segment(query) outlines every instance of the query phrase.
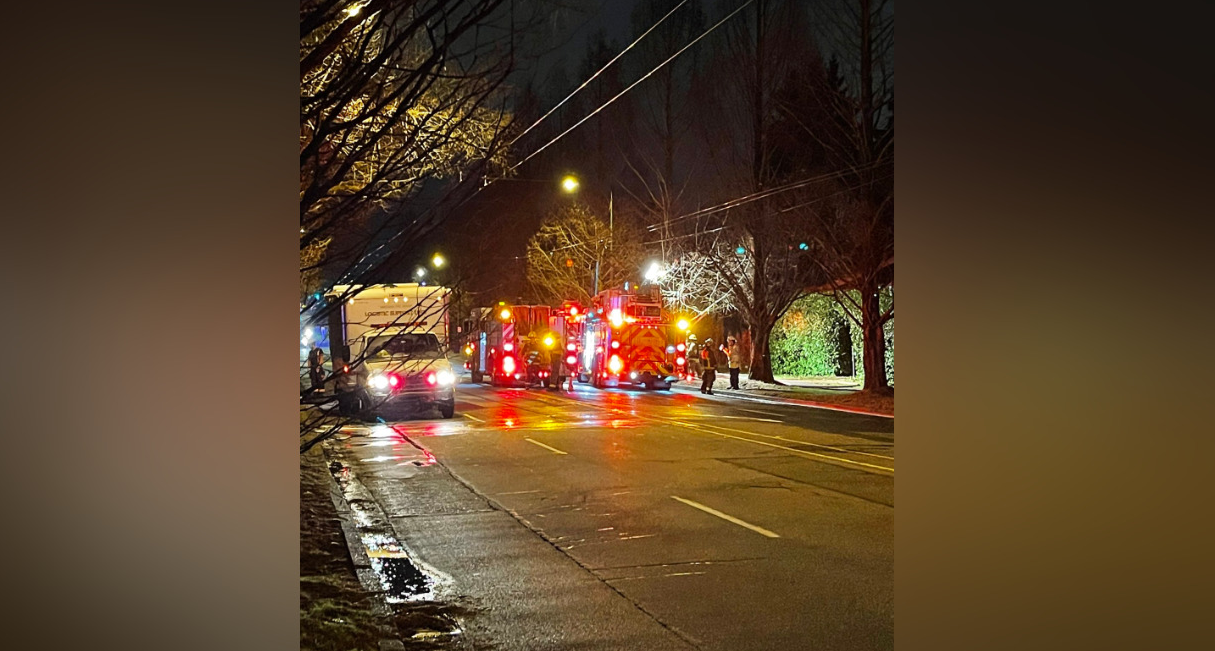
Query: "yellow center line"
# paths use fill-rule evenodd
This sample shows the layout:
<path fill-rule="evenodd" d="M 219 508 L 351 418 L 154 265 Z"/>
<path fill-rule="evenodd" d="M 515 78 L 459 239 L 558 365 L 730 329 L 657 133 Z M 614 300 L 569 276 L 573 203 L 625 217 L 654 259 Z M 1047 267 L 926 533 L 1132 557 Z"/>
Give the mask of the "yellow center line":
<path fill-rule="evenodd" d="M 755 436 L 783 441 L 796 444 L 817 447 L 852 454 L 876 457 L 893 461 L 894 457 L 864 452 L 850 450 L 829 445 L 806 442 L 774 435 L 769 435 L 705 423 L 700 426 L 708 427 Z"/>
<path fill-rule="evenodd" d="M 482 423 L 486 422 L 484 420 L 467 413 L 464 413 L 463 416 L 478 422 Z"/>
<path fill-rule="evenodd" d="M 780 536 L 774 532 L 749 523 L 729 515 L 697 502 L 672 495 L 673 499 L 720 518 L 753 531 L 770 538 L 779 538 Z"/>
<path fill-rule="evenodd" d="M 750 435 L 771 438 L 771 436 L 709 424 L 695 424 L 658 417 L 648 417 L 636 416 L 640 419 L 679 425 L 698 430 L 704 433 L 784 450 L 807 457 L 824 459 L 873 469 L 894 474 L 894 468 L 847 459 L 835 456 L 806 451 L 771 443 L 709 430 L 708 427 Z M 603 408 L 609 411 L 614 411 L 618 413 L 628 413 L 621 409 L 608 406 Z M 871 456 L 880 456 L 867 453 L 859 453 L 836 448 L 831 448 L 851 454 L 865 454 Z M 829 448 L 829 446 L 801 442 L 796 444 Z M 572 402 L 582 402 L 555 396 L 550 398 Z M 780 439 L 789 442 L 794 442 L 787 439 Z"/>
<path fill-rule="evenodd" d="M 839 457 L 801 450 L 766 442 L 702 429 L 704 431 L 709 434 L 749 442 L 755 444 L 781 449 L 794 453 L 810 457 L 820 458 L 879 470 L 894 473 L 893 468 L 846 459 Z M 685 424 L 686 427 L 690 427 L 696 429 L 701 429 L 697 425 Z"/>
<path fill-rule="evenodd" d="M 539 446 L 547 449 L 555 453 L 563 455 L 567 455 L 569 453 L 557 449 L 535 440 L 530 438 L 525 438 L 525 440 Z"/>

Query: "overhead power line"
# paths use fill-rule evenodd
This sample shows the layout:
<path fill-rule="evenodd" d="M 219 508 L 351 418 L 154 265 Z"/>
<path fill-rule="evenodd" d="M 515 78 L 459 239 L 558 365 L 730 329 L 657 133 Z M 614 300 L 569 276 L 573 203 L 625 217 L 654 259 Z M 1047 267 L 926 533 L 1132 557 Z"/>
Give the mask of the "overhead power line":
<path fill-rule="evenodd" d="M 856 190 L 872 183 L 889 178 L 893 175 L 885 175 L 843 188 L 827 195 L 819 197 L 775 211 L 777 213 L 784 213 L 826 200 L 844 193 Z M 721 226 L 710 230 L 699 231 L 642 242 L 647 245 L 663 243 L 714 233 L 724 230 L 726 226 Z M 711 208 L 678 218 L 682 219 L 692 216 L 701 216 L 733 207 L 739 199 L 735 199 L 720 206 Z M 822 180 L 822 176 L 814 179 L 796 182 L 788 187 L 784 186 L 781 191 L 789 190 L 806 185 L 811 181 Z M 651 231 L 656 230 L 650 227 Z"/>
<path fill-rule="evenodd" d="M 681 54 L 752 3 L 755 0 L 748 0 L 740 6 L 690 42 L 626 88 L 573 125 L 514 165 L 508 171 L 512 171 L 556 142 L 601 111 L 662 68 Z"/>
<path fill-rule="evenodd" d="M 609 67 L 635 46 L 651 32 L 664 22 L 668 17 L 685 4 L 689 0 L 682 0 L 658 21 L 587 79 L 573 91 L 511 141 L 510 145 L 512 145 L 532 130 L 575 95 L 586 87 Z"/>
<path fill-rule="evenodd" d="M 647 225 L 646 230 L 651 232 L 678 222 L 688 219 L 705 216 L 740 206 L 751 202 L 768 198 L 784 192 L 798 189 L 817 182 L 843 177 L 879 164 L 880 162 L 859 168 L 843 170 L 817 176 L 809 177 L 782 185 L 734 198 L 717 205 L 687 213 L 663 222 Z"/>

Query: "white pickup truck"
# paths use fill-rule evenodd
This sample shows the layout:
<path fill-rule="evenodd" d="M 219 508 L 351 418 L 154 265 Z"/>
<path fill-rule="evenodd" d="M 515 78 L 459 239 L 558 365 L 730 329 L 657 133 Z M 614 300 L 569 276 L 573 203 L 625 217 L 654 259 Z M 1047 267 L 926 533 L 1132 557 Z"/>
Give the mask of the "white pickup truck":
<path fill-rule="evenodd" d="M 457 378 L 450 362 L 448 303 L 450 289 L 409 283 L 360 286 L 336 286 L 327 294 L 335 309 L 331 310 L 329 331 L 334 368 L 343 370 L 337 383 L 339 402 L 347 412 L 357 411 L 372 415 L 396 406 L 408 406 L 421 409 L 437 408 L 444 418 L 452 418 L 455 410 L 454 390 Z"/>

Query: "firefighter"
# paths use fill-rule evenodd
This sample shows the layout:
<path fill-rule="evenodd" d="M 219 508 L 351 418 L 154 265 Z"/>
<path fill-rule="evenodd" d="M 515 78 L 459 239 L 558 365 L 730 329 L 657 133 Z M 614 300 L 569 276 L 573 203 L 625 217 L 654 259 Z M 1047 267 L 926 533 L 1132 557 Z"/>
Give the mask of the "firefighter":
<path fill-rule="evenodd" d="M 700 356 L 704 367 L 702 373 L 701 393 L 709 395 L 713 395 L 712 388 L 716 378 L 716 368 L 718 364 L 718 353 L 711 338 L 707 338 L 701 350 Z"/>
<path fill-rule="evenodd" d="M 692 378 L 700 378 L 702 371 L 702 366 L 700 358 L 700 348 L 695 334 L 689 334 L 687 338 L 686 347 L 686 357 L 689 373 Z"/>

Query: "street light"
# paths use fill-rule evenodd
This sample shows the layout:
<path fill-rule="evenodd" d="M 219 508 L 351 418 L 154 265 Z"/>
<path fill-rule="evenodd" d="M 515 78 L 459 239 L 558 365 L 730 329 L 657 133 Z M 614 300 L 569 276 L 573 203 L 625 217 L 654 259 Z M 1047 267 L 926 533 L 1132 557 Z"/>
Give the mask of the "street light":
<path fill-rule="evenodd" d="M 440 268 L 444 265 L 446 261 L 444 257 L 440 253 L 435 253 L 432 259 L 432 264 L 436 269 Z"/>
<path fill-rule="evenodd" d="M 644 275 L 645 280 L 651 283 L 655 283 L 665 274 L 659 262 L 656 261 L 651 263 Z"/>
<path fill-rule="evenodd" d="M 562 179 L 561 185 L 563 190 L 568 193 L 573 193 L 578 189 L 580 184 L 578 179 L 571 175 L 567 175 Z"/>
<path fill-rule="evenodd" d="M 415 276 L 419 278 L 424 278 L 426 275 L 426 269 L 422 267 L 418 267 L 415 272 Z"/>

